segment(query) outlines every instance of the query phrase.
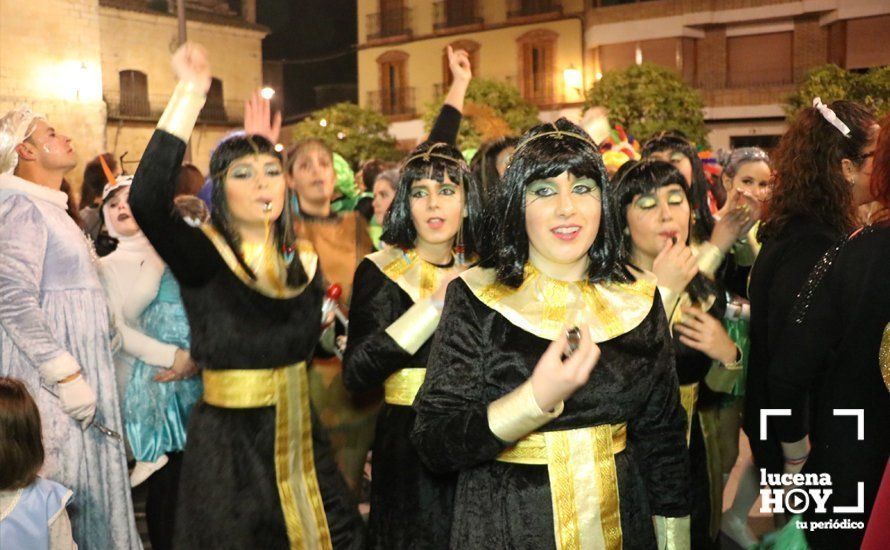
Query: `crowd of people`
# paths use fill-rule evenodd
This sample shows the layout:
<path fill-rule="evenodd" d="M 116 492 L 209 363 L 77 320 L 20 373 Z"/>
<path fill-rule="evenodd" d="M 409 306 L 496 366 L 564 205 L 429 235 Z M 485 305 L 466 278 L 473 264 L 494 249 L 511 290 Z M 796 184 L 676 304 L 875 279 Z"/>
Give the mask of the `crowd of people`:
<path fill-rule="evenodd" d="M 280 120 L 258 94 L 245 104 L 245 127 L 216 144 L 206 177 L 182 159 L 212 80 L 205 49 L 186 43 L 171 59 L 179 82 L 132 176 L 111 153 L 87 162 L 78 206 L 64 178 L 78 160 L 71 140 L 25 106 L 0 117 L 0 548 L 141 549 L 130 488 L 146 484 L 146 516 L 152 548 L 161 549 L 719 548 L 722 534 L 744 548 L 886 549 L 890 540 L 890 124 L 854 102 L 818 100 L 797 115 L 771 154 L 752 146 L 724 152 L 717 171 L 706 169 L 696 145 L 677 132 L 662 132 L 639 145 L 596 142 L 591 128 L 564 118 L 482 144 L 469 163 L 456 145 L 466 91 L 473 74 L 466 51 L 448 51 L 452 83 L 428 138 L 396 164 L 368 158 L 356 172 L 321 140 L 304 140 L 279 153 Z M 831 484 L 828 505 L 782 510 L 781 491 L 813 489 L 810 474 Z M 760 496 L 775 506 L 775 531 L 760 540 L 749 526 L 748 515 Z M 732 469 L 741 470 L 731 506 L 722 507 Z"/>

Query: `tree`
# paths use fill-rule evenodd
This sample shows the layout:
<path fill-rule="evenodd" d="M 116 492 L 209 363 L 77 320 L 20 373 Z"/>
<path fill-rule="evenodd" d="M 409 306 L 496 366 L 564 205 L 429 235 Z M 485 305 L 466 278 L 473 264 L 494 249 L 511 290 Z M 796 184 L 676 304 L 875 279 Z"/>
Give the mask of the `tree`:
<path fill-rule="evenodd" d="M 606 72 L 600 81 L 587 91 L 584 110 L 599 106 L 607 108 L 611 124 L 620 124 L 641 143 L 661 131 L 677 130 L 702 147 L 707 147 L 707 130 L 703 114 L 704 101 L 698 91 L 687 85 L 676 71 L 655 64 L 644 63 L 624 69 Z"/>
<path fill-rule="evenodd" d="M 476 78 L 471 81 L 466 94 L 464 109 L 464 121 L 461 125 L 458 137 L 458 147 L 462 149 L 478 147 L 482 142 L 500 138 L 506 135 L 519 135 L 539 123 L 537 107 L 523 99 L 518 89 L 511 84 L 491 79 Z M 426 130 L 429 132 L 445 98 L 439 97 L 427 104 L 423 117 Z"/>
<path fill-rule="evenodd" d="M 375 111 L 363 108 L 353 103 L 341 102 L 316 111 L 295 126 L 292 135 L 294 140 L 309 138 L 316 138 L 321 140 L 347 160 L 354 169 L 358 168 L 361 162 L 374 158 L 385 160 L 398 160 L 403 154 L 396 149 L 396 140 L 388 132 L 388 121 L 385 116 Z"/>
<path fill-rule="evenodd" d="M 833 64 L 827 64 L 812 69 L 796 91 L 787 97 L 784 109 L 790 121 L 801 109 L 811 107 L 813 98 L 820 97 L 825 104 L 838 100 L 847 100 L 862 103 L 871 109 L 879 116 L 890 112 L 890 67 L 874 68 L 865 73 L 851 72 Z"/>

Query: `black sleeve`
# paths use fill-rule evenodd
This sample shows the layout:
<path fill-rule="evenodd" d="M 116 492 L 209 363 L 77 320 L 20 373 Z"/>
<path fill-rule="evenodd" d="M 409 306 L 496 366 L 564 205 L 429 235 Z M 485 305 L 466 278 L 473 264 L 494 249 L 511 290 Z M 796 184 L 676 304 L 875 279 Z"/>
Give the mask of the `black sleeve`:
<path fill-rule="evenodd" d="M 427 139 L 428 142 L 441 142 L 455 147 L 462 118 L 462 112 L 448 104 L 443 104 Z"/>
<path fill-rule="evenodd" d="M 767 314 L 767 343 L 771 359 L 767 371 L 768 380 L 774 378 L 773 369 L 779 366 L 775 357 L 776 352 L 787 339 L 786 330 L 792 322 L 791 315 L 799 293 L 803 288 L 814 267 L 833 243 L 828 235 L 808 234 L 804 238 L 796 239 L 786 246 L 780 259 L 781 264 L 774 270 L 772 279 L 769 283 L 768 296 L 769 310 Z M 795 432 L 806 423 L 805 417 L 797 417 L 798 428 L 793 428 L 786 422 L 787 418 L 777 417 L 776 424 L 778 431 L 786 435 L 782 439 L 789 437 L 791 432 Z M 792 408 L 801 412 L 806 410 L 809 397 L 808 392 L 800 392 L 793 396 L 796 401 Z M 772 402 L 772 397 L 778 397 L 778 390 L 769 386 L 771 395 L 765 396 L 768 402 Z M 799 440 L 802 436 L 792 441 Z"/>
<path fill-rule="evenodd" d="M 674 366 L 674 347 L 668 330 L 666 316 L 660 313 L 652 336 L 661 341 L 660 349 L 649 366 L 651 370 L 651 386 L 646 403 L 639 416 L 628 421 L 628 436 L 635 454 L 640 463 L 640 471 L 644 480 L 652 514 L 668 517 L 682 517 L 691 513 L 688 499 L 689 477 L 689 466 L 685 435 L 686 416 L 680 402 L 678 381 Z M 655 303 L 660 309 L 661 299 L 656 293 Z"/>
<path fill-rule="evenodd" d="M 347 345 L 343 361 L 343 382 L 349 391 L 356 393 L 379 387 L 392 373 L 402 368 L 418 366 L 412 359 L 412 355 L 400 347 L 385 331 L 394 322 L 405 312 L 399 294 L 400 288 L 384 275 L 371 260 L 365 259 L 359 264 L 354 277 Z"/>
<path fill-rule="evenodd" d="M 198 286 L 211 277 L 221 264 L 221 259 L 212 244 L 200 229 L 191 227 L 174 211 L 174 198 L 177 178 L 187 145 L 179 138 L 158 128 L 154 133 L 143 155 L 131 185 L 129 203 L 133 214 L 140 228 L 180 283 L 187 286 Z"/>
<path fill-rule="evenodd" d="M 448 286 L 443 312 L 433 342 L 425 381 L 413 405 L 417 414 L 411 439 L 422 459 L 432 470 L 440 472 L 461 470 L 494 459 L 507 445 L 495 436 L 490 429 L 487 415 L 488 403 L 484 395 L 484 372 L 486 345 L 489 340 L 477 317 L 475 298 L 462 279 L 457 279 Z"/>

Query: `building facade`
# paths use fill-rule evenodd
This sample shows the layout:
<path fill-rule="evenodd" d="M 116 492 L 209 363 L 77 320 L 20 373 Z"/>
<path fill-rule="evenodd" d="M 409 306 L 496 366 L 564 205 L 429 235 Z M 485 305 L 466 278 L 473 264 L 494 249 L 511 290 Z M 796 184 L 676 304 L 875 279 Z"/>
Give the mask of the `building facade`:
<path fill-rule="evenodd" d="M 47 115 L 55 127 L 73 138 L 82 163 L 67 176 L 76 189 L 82 178 L 82 164 L 103 150 L 124 156 L 124 169 L 133 172 L 176 83 L 169 61 L 179 41 L 173 0 L 1 0 L 0 5 L 0 111 L 24 102 Z M 187 39 L 201 43 L 209 50 L 214 80 L 191 142 L 192 163 L 207 173 L 210 151 L 223 135 L 243 125 L 243 102 L 263 83 L 261 42 L 267 30 L 255 23 L 255 0 L 187 0 Z"/>
<path fill-rule="evenodd" d="M 649 61 L 675 69 L 687 83 L 699 89 L 704 97 L 711 145 L 715 148 L 755 144 L 770 145 L 786 129 L 782 102 L 812 67 L 831 62 L 853 71 L 890 64 L 890 51 L 878 41 L 890 26 L 890 3 L 885 0 L 556 0 L 371 0 L 358 2 L 359 72 L 359 101 L 392 117 L 391 132 L 405 143 L 421 140 L 425 134 L 417 113 L 448 84 L 444 48 L 450 44 L 470 50 L 476 76 L 513 81 L 525 97 L 540 106 L 542 121 L 564 114 L 577 117 L 584 92 L 606 72 Z"/>
<path fill-rule="evenodd" d="M 583 87 L 579 81 L 583 74 L 584 0 L 460 0 L 440 1 L 418 0 L 371 0 L 358 2 L 358 84 L 360 104 L 378 110 L 391 117 L 390 131 L 405 147 L 420 141 L 425 133 L 419 117 L 429 103 L 446 91 L 450 81 L 446 50 L 448 45 L 468 50 L 475 76 L 511 82 L 519 88 L 525 98 L 539 106 L 543 117 L 553 117 L 562 112 L 576 113 L 583 99 Z"/>

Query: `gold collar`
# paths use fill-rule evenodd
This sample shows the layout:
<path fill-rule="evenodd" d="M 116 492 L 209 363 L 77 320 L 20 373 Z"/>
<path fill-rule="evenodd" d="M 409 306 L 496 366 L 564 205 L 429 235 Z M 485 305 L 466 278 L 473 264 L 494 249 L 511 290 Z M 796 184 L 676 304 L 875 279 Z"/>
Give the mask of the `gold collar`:
<path fill-rule="evenodd" d="M 586 282 L 564 282 L 548 277 L 527 263 L 525 270 L 525 280 L 518 289 L 497 282 L 494 269 L 472 268 L 460 275 L 476 297 L 486 305 L 499 313 L 517 327 L 548 340 L 555 340 L 566 327 L 585 322 L 589 325 L 592 338 L 596 342 L 603 342 L 624 334 L 638 326 L 649 313 L 653 305 L 656 286 L 654 276 L 646 273 L 638 277 L 635 283 L 615 283 L 593 284 Z"/>
<path fill-rule="evenodd" d="M 429 298 L 440 286 L 441 275 L 446 269 L 437 266 L 421 259 L 414 248 L 406 251 L 398 247 L 392 246 L 371 254 L 365 257 L 376 265 L 385 276 L 394 282 L 407 293 L 415 303 L 423 299 Z"/>
<path fill-rule="evenodd" d="M 297 288 L 288 287 L 281 279 L 283 271 L 274 266 L 265 273 L 257 273 L 257 279 L 252 279 L 239 261 L 221 233 L 212 224 L 204 223 L 199 227 L 214 246 L 231 271 L 247 286 L 265 296 L 278 299 L 288 299 L 296 297 L 302 293 L 314 277 L 317 269 L 318 258 L 311 244 L 301 240 L 297 242 L 297 251 L 298 257 L 307 275 L 307 283 Z"/>

